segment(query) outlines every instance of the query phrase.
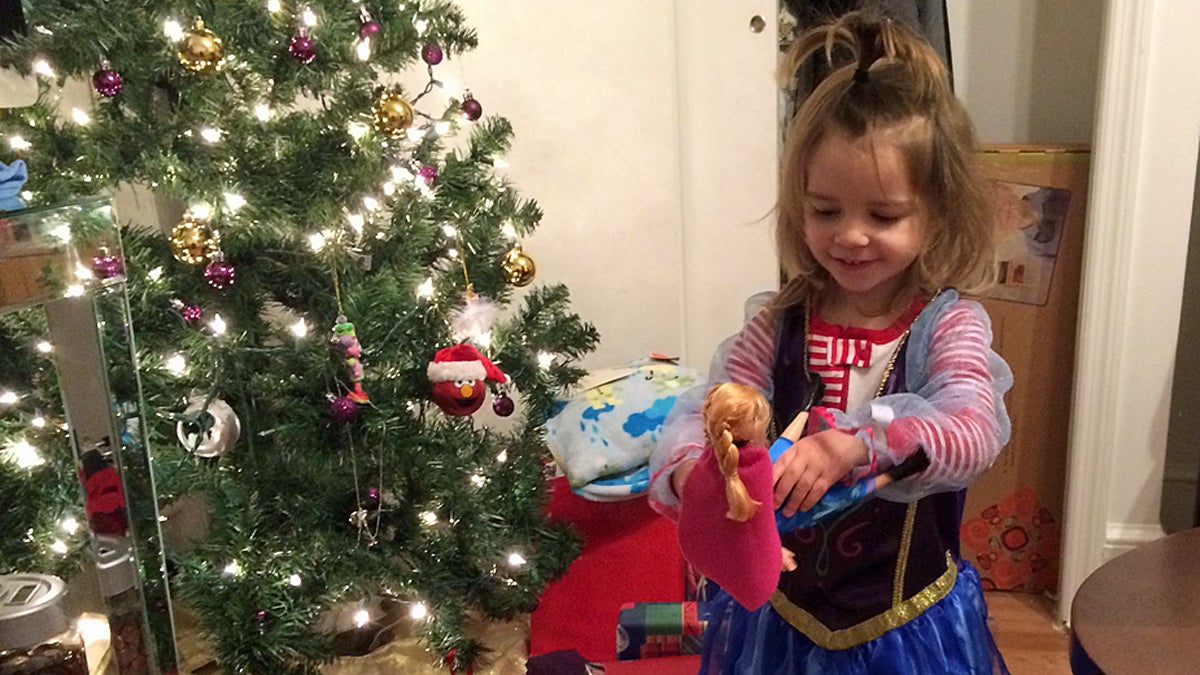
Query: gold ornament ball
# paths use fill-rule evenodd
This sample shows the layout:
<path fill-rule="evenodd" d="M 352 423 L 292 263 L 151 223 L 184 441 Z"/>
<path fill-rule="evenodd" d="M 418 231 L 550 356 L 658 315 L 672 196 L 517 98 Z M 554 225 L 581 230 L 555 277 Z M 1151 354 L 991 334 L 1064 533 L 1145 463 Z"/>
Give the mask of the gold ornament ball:
<path fill-rule="evenodd" d="M 396 91 L 384 91 L 376 102 L 373 109 L 374 125 L 377 130 L 394 138 L 404 137 L 414 121 L 414 112 L 412 106 Z"/>
<path fill-rule="evenodd" d="M 186 215 L 183 220 L 172 229 L 169 239 L 172 252 L 176 259 L 189 265 L 199 265 L 208 260 L 220 250 L 219 239 L 215 231 L 206 224 L 196 220 Z"/>
<path fill-rule="evenodd" d="M 536 272 L 536 266 L 534 260 L 524 253 L 522 249 L 518 246 L 506 254 L 502 261 L 502 269 L 508 282 L 515 286 L 522 287 L 531 283 L 534 279 Z"/>
<path fill-rule="evenodd" d="M 194 72 L 202 72 L 207 73 L 215 71 L 224 55 L 221 39 L 214 33 L 204 27 L 203 21 L 197 19 L 180 41 L 177 56 L 182 65 Z"/>

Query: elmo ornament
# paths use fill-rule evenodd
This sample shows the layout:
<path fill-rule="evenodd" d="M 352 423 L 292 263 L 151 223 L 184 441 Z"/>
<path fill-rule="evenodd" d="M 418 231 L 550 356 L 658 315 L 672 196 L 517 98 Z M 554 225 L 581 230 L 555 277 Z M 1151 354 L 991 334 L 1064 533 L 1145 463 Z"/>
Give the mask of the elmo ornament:
<path fill-rule="evenodd" d="M 472 345 L 464 343 L 441 349 L 435 355 L 434 360 L 428 364 L 427 375 L 432 383 L 432 399 L 446 414 L 457 416 L 469 416 L 481 407 L 486 394 L 486 382 L 506 383 L 509 378 Z"/>

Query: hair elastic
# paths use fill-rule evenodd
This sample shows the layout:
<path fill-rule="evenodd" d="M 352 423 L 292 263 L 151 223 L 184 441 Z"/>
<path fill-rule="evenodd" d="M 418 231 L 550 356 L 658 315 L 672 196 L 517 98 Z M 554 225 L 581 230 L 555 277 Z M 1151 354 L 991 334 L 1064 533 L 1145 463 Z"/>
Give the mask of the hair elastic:
<path fill-rule="evenodd" d="M 865 67 L 858 67 L 854 72 L 853 77 L 853 81 L 858 84 L 866 84 L 869 80 L 869 70 Z"/>

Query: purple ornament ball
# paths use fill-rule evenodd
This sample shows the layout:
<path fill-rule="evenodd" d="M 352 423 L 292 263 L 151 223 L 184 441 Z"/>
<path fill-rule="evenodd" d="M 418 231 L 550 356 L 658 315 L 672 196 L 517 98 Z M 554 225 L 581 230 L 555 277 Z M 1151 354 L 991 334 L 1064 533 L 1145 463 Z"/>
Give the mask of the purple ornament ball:
<path fill-rule="evenodd" d="M 493 403 L 493 409 L 496 414 L 501 417 L 507 417 L 513 414 L 515 408 L 515 404 L 511 398 L 505 394 L 501 394 L 494 398 Z"/>
<path fill-rule="evenodd" d="M 203 311 L 198 305 L 187 305 L 182 308 L 181 313 L 182 317 L 187 321 L 192 322 L 199 321 L 203 315 Z"/>
<path fill-rule="evenodd" d="M 107 279 L 122 275 L 124 271 L 123 259 L 119 256 L 105 255 L 93 257 L 93 264 L 92 268 L 97 277 L 101 279 Z"/>
<path fill-rule="evenodd" d="M 333 419 L 340 423 L 348 423 L 354 421 L 358 415 L 358 404 L 345 395 L 334 398 L 331 402 L 330 407 L 330 413 Z"/>
<path fill-rule="evenodd" d="M 425 45 L 422 49 L 421 55 L 423 60 L 430 65 L 437 65 L 443 60 L 444 54 L 442 48 L 436 43 L 431 42 Z"/>
<path fill-rule="evenodd" d="M 99 94 L 108 97 L 116 96 L 120 91 L 122 87 L 122 79 L 119 73 L 110 68 L 104 67 L 94 73 L 93 78 L 93 83 L 94 87 Z"/>
<path fill-rule="evenodd" d="M 438 171 L 436 167 L 431 165 L 424 165 L 418 172 L 419 175 L 430 188 L 436 185 L 438 180 Z"/>
<path fill-rule="evenodd" d="M 380 32 L 381 28 L 380 24 L 375 21 L 364 21 L 359 28 L 359 38 L 365 40 Z"/>
<path fill-rule="evenodd" d="M 476 121 L 481 117 L 483 112 L 482 105 L 475 99 L 468 95 L 462 103 L 462 111 L 467 120 L 472 121 Z"/>
<path fill-rule="evenodd" d="M 289 44 L 289 53 L 297 60 L 304 64 L 310 64 L 316 57 L 316 53 L 313 39 L 307 35 L 301 33 L 293 37 Z"/>
<path fill-rule="evenodd" d="M 223 260 L 218 260 L 210 263 L 206 268 L 204 273 L 207 283 L 215 289 L 222 290 L 234 284 L 236 271 L 233 265 Z"/>

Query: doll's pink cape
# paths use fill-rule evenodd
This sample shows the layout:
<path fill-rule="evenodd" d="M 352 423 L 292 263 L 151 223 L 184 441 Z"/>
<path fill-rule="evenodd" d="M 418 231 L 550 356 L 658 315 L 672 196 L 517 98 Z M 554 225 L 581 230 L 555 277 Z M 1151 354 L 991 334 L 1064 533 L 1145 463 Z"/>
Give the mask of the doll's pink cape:
<path fill-rule="evenodd" d="M 750 520 L 743 522 L 728 519 L 725 480 L 713 451 L 708 447 L 688 477 L 683 490 L 678 528 L 679 543 L 684 557 L 702 574 L 730 593 L 744 607 L 753 611 L 766 602 L 777 586 L 781 568 L 781 540 L 776 526 L 773 499 L 772 467 L 767 450 L 757 446 L 747 445 L 740 450 L 738 470 L 750 496 L 760 503 Z"/>

